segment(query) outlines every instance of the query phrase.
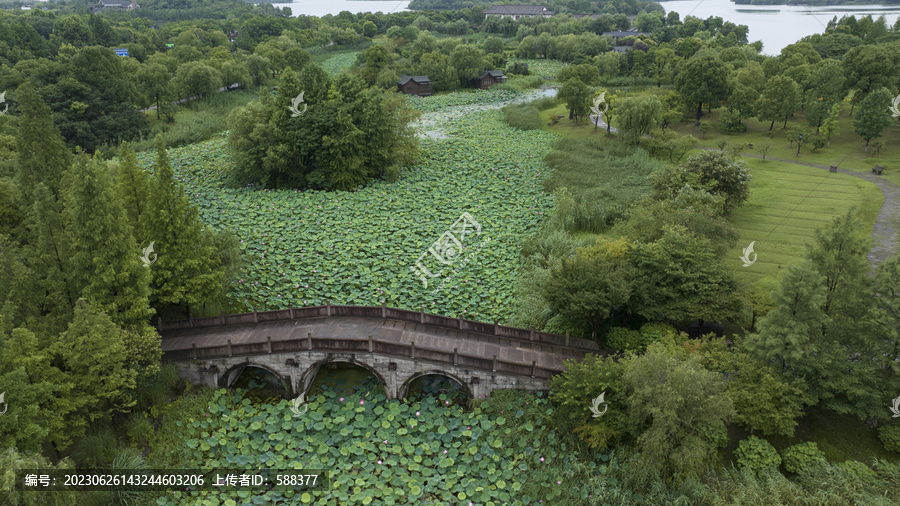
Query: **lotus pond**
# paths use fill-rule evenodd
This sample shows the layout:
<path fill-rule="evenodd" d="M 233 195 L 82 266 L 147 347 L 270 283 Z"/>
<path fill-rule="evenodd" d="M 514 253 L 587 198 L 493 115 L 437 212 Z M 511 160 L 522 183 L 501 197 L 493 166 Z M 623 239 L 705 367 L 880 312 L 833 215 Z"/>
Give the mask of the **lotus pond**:
<path fill-rule="evenodd" d="M 282 491 L 243 491 L 230 493 L 177 491 L 158 498 L 157 504 L 371 504 L 469 504 L 490 505 L 523 504 L 591 504 L 590 493 L 585 485 L 588 475 L 599 477 L 617 466 L 607 455 L 597 455 L 596 462 L 580 463 L 562 438 L 548 428 L 551 409 L 545 395 L 507 392 L 477 403 L 475 408 L 467 411 L 450 403 L 444 395 L 410 403 L 387 399 L 380 394 L 367 397 L 327 389 L 308 403 L 308 411 L 295 418 L 289 401 L 258 405 L 242 397 L 242 391 L 216 390 L 203 417 L 177 423 L 189 451 L 184 467 L 211 469 L 322 469 L 331 471 L 330 489 L 304 492 Z"/>
<path fill-rule="evenodd" d="M 204 222 L 216 228 L 232 228 L 238 236 L 244 255 L 244 266 L 230 296 L 232 310 L 264 310 L 325 304 L 386 305 L 484 321 L 507 321 L 512 314 L 511 304 L 518 275 L 519 249 L 524 238 L 534 232 L 552 206 L 552 198 L 541 186 L 549 171 L 542 158 L 553 149 L 554 134 L 538 130 L 525 132 L 508 127 L 498 110 L 480 110 L 490 102 L 498 108 L 519 96 L 513 91 L 494 92 L 465 92 L 429 97 L 426 117 L 451 138 L 441 140 L 423 139 L 419 161 L 394 182 L 377 181 L 348 192 L 273 190 L 252 187 L 230 188 L 222 182 L 231 162 L 225 138 L 168 151 L 177 178 L 185 185 Z M 481 226 L 481 232 L 463 247 L 474 253 L 425 285 L 410 269 L 466 211 Z M 458 119 L 460 103 L 468 103 L 478 110 Z M 139 153 L 142 165 L 152 166 L 153 152 Z"/>
<path fill-rule="evenodd" d="M 322 66 L 331 76 L 335 76 L 343 71 L 352 67 L 355 63 L 361 51 L 355 51 L 353 52 L 347 52 L 339 53 L 326 59 L 322 64 Z"/>

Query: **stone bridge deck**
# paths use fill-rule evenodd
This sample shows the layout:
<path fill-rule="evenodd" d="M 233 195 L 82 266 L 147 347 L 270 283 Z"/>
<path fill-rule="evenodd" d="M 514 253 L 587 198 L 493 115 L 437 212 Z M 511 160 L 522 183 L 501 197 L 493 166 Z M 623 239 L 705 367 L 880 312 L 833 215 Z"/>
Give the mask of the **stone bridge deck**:
<path fill-rule="evenodd" d="M 382 355 L 408 358 L 526 377 L 546 379 L 563 370 L 565 360 L 573 358 L 579 359 L 587 353 L 605 353 L 594 342 L 547 333 L 385 307 L 328 305 L 314 307 L 163 322 L 158 322 L 165 361 L 203 360 L 224 357 L 319 351 L 373 353 Z"/>

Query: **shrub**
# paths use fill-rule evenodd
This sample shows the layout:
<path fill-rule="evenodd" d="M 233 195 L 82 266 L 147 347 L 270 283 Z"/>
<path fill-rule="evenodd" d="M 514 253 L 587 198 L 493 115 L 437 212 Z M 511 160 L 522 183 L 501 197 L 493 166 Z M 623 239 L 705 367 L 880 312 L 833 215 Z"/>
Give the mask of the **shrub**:
<path fill-rule="evenodd" d="M 641 344 L 642 334 L 638 331 L 622 327 L 615 327 L 610 329 L 606 336 L 606 345 L 613 351 L 623 353 L 632 352 L 641 352 L 644 348 Z"/>
<path fill-rule="evenodd" d="M 621 378 L 624 368 L 624 364 L 600 355 L 589 355 L 579 362 L 566 361 L 566 369 L 563 373 L 552 378 L 550 384 L 550 400 L 554 407 L 553 411 L 554 425 L 560 431 L 575 431 L 590 445 L 596 449 L 603 449 L 624 433 L 627 415 L 622 407 L 622 399 L 616 394 L 622 391 Z M 602 393 L 610 410 L 601 417 L 594 417 L 591 411 L 592 400 Z"/>
<path fill-rule="evenodd" d="M 125 433 L 131 440 L 135 444 L 139 446 L 146 446 L 153 434 L 154 430 L 152 424 L 146 414 L 140 413 L 133 413 L 125 424 Z"/>
<path fill-rule="evenodd" d="M 528 104 L 517 104 L 504 107 L 505 119 L 510 126 L 521 130 L 534 130 L 541 128 L 541 120 L 539 110 L 533 106 Z"/>
<path fill-rule="evenodd" d="M 546 97 L 532 101 L 531 104 L 539 110 L 541 111 L 545 110 L 550 109 L 559 105 L 560 101 L 557 97 Z"/>
<path fill-rule="evenodd" d="M 526 63 L 516 62 L 508 65 L 506 72 L 508 74 L 513 74 L 525 76 L 530 75 L 529 65 Z"/>
<path fill-rule="evenodd" d="M 651 344 L 659 341 L 665 336 L 671 334 L 678 334 L 677 330 L 669 324 L 657 322 L 648 322 L 641 326 L 639 330 L 641 334 L 641 342 L 643 347 L 649 346 Z"/>
<path fill-rule="evenodd" d="M 775 448 L 766 440 L 751 435 L 746 439 L 739 442 L 738 447 L 735 451 L 735 456 L 739 467 L 746 467 L 758 474 L 765 469 L 776 468 L 781 464 L 782 460 Z"/>
<path fill-rule="evenodd" d="M 152 410 L 153 416 L 157 416 L 156 412 L 165 402 L 170 394 L 177 393 L 177 389 L 181 384 L 181 380 L 178 375 L 177 369 L 173 365 L 169 364 L 162 367 L 153 375 L 145 379 L 137 390 L 136 395 L 137 409 L 144 411 Z"/>
<path fill-rule="evenodd" d="M 896 426 L 883 426 L 879 429 L 879 433 L 878 435 L 885 449 L 892 452 L 896 452 L 900 453 L 900 427 Z"/>
<path fill-rule="evenodd" d="M 782 460 L 786 471 L 793 473 L 798 473 L 807 471 L 825 462 L 825 455 L 817 446 L 816 442 L 807 442 L 791 446 L 783 450 L 782 455 Z"/>
<path fill-rule="evenodd" d="M 731 109 L 727 109 L 722 112 L 721 119 L 723 123 L 723 132 L 727 134 L 734 134 L 746 132 L 746 126 L 741 121 L 741 117 L 740 113 Z"/>
<path fill-rule="evenodd" d="M 78 468 L 107 468 L 112 461 L 118 451 L 118 443 L 114 433 L 108 427 L 87 435 L 75 445 L 71 456 Z"/>
<path fill-rule="evenodd" d="M 856 481 L 868 484 L 874 484 L 878 479 L 877 473 L 868 466 L 861 462 L 853 460 L 848 460 L 835 465 L 854 477 Z"/>

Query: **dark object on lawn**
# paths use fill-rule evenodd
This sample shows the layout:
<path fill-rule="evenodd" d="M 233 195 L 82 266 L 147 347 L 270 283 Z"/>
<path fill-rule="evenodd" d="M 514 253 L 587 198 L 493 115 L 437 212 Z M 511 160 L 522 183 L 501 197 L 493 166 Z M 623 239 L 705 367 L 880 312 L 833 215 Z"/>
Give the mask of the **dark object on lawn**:
<path fill-rule="evenodd" d="M 878 174 L 876 175 L 881 175 L 884 168 L 882 167 L 884 166 L 876 165 L 872 170 L 872 172 Z"/>
<path fill-rule="evenodd" d="M 832 164 L 829 169 L 830 172 L 835 173 L 837 172 L 837 165 Z"/>
<path fill-rule="evenodd" d="M 718 337 L 722 337 L 725 331 L 724 326 L 718 323 L 705 321 L 701 323 L 699 320 L 693 322 L 682 330 L 688 334 L 690 338 L 695 339 L 707 334 L 713 333 Z"/>

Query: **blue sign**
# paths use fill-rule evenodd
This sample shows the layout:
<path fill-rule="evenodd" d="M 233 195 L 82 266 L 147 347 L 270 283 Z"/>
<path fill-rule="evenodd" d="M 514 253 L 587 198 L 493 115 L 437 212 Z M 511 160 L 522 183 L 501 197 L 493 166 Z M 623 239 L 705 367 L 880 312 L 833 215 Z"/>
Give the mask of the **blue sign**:
<path fill-rule="evenodd" d="M 117 48 L 116 47 L 115 52 L 117 56 L 125 56 L 125 57 L 129 56 L 128 49 L 126 48 Z"/>

